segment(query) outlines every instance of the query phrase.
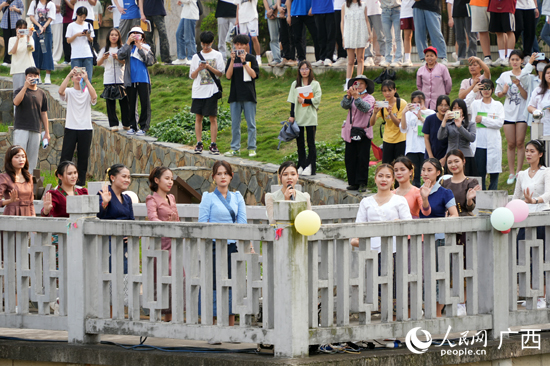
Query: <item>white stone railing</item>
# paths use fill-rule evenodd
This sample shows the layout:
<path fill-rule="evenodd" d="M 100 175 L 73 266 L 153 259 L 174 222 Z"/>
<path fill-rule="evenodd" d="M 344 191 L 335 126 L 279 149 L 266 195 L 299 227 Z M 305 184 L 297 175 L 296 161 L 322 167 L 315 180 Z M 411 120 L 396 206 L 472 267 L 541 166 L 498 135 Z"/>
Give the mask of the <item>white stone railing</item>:
<path fill-rule="evenodd" d="M 97 220 L 94 216 L 99 205 L 97 196 L 68 197 L 69 219 L 1 217 L 3 263 L 0 267 L 0 290 L 5 304 L 0 309 L 0 327 L 67 330 L 70 343 L 97 343 L 102 334 L 121 334 L 186 339 L 248 342 L 274 344 L 276 356 L 299 357 L 308 356 L 308 345 L 388 337 L 404 337 L 409 330 L 419 326 L 435 334 L 444 334 L 451 325 L 453 332 L 485 329 L 493 339 L 512 326 L 550 323 L 547 309 L 536 310 L 537 296 L 544 296 L 544 277 L 550 281 L 550 254 L 543 258 L 544 242 L 534 239 L 536 227 L 548 225 L 550 213 L 535 213 L 506 235 L 493 230 L 488 216 L 359 224 L 347 223 L 324 224 L 318 233 L 308 238 L 299 235 L 290 224 L 305 206 L 303 202 L 275 202 L 275 217 L 284 234 L 276 241 L 273 228 L 265 224 L 219 224 Z M 351 208 L 337 206 L 327 209 L 316 207 L 325 220 L 349 219 Z M 217 253 L 216 280 L 217 324 L 213 324 L 212 251 L 214 245 Z M 227 239 L 237 240 L 238 252 L 232 255 L 232 279 L 227 278 L 227 257 Z M 393 292 L 393 235 L 397 242 L 395 281 L 397 293 L 395 318 L 392 310 Z M 380 276 L 378 272 L 378 253 L 370 250 L 370 239 L 382 236 Z M 172 238 L 171 274 L 168 273 L 168 252 L 161 249 L 161 237 Z M 436 282 L 439 286 L 439 301 L 447 306 L 443 317 L 436 317 Z M 229 326 L 229 293 L 231 289 L 233 311 L 238 317 L 238 326 Z M 516 238 L 519 227 L 527 227 L 527 240 L 520 242 L 518 262 Z M 466 294 L 468 316 L 456 317 L 457 303 L 464 302 Z M 161 322 L 161 310 L 171 305 L 172 322 Z M 436 248 L 435 233 L 446 233 L 445 246 Z M 124 238 L 128 240 L 128 274 L 124 273 Z M 527 298 L 527 310 L 517 310 L 518 288 L 520 296 Z M 59 315 L 52 314 L 49 305 L 59 297 Z M 360 237 L 360 248 L 351 250 L 349 238 Z M 466 245 L 456 245 L 456 234 L 466 233 Z M 498 201 L 491 193 L 479 192 L 488 195 L 490 203 L 506 201 L 505 193 Z M 38 302 L 38 312 L 28 310 L 29 301 Z M 51 234 L 58 234 L 58 249 L 51 244 Z M 371 313 L 381 312 L 381 320 L 371 320 Z M 381 307 L 378 306 L 378 284 L 381 288 Z M 109 237 L 111 241 L 111 270 L 109 266 Z M 483 212 L 483 199 L 478 196 L 478 205 Z M 143 317 L 142 308 L 149 310 L 149 317 Z M 250 242 L 258 254 L 250 253 Z M 157 298 L 155 298 L 155 258 Z M 436 266 L 436 249 L 440 263 Z"/>

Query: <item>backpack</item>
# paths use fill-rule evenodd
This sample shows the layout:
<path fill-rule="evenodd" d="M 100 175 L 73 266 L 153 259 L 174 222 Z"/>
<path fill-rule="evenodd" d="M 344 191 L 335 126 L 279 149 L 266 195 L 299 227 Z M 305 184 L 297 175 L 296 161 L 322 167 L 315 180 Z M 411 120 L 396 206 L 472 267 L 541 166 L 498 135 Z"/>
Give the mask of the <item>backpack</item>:
<path fill-rule="evenodd" d="M 278 139 L 280 140 L 277 149 L 278 151 L 280 146 L 283 141 L 287 142 L 291 141 L 299 136 L 300 132 L 299 126 L 298 126 L 296 121 L 292 122 L 292 123 L 287 120 L 288 121 L 283 121 L 279 123 L 283 125 L 279 133 Z"/>
<path fill-rule="evenodd" d="M 380 126 L 380 137 L 383 138 L 383 133 L 382 128 L 386 123 L 384 112 L 384 108 L 381 109 L 383 120 L 383 121 Z M 396 99 L 397 109 L 400 110 L 401 104 L 401 99 L 398 97 L 396 97 Z"/>
<path fill-rule="evenodd" d="M 202 0 L 196 0 L 196 2 L 198 9 L 199 13 L 199 17 L 203 15 L 203 7 L 201 1 Z"/>

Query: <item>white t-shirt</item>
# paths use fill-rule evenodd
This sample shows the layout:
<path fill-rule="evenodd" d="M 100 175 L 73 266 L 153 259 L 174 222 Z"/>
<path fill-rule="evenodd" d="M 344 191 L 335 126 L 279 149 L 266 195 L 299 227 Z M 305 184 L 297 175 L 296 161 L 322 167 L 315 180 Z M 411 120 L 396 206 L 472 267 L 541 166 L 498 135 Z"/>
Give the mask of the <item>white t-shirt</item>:
<path fill-rule="evenodd" d="M 104 85 L 113 84 L 124 84 L 123 76 L 124 76 L 125 65 L 121 64 L 118 60 L 111 56 L 119 52 L 117 47 L 109 47 L 109 57 L 103 62 L 104 72 Z M 105 52 L 105 48 L 103 46 L 97 56 L 98 60 L 102 58 Z"/>
<path fill-rule="evenodd" d="M 73 20 L 76 19 L 77 13 L 77 9 L 81 7 L 86 7 L 87 11 L 87 15 L 86 19 L 89 20 L 94 20 L 94 15 L 93 6 L 89 4 L 88 0 L 77 0 L 76 4 L 74 6 Z"/>
<path fill-rule="evenodd" d="M 193 83 L 192 90 L 192 99 L 205 99 L 209 98 L 214 94 L 218 92 L 218 88 L 216 85 L 209 72 L 206 69 L 199 72 Z M 213 49 L 210 53 L 201 53 L 205 60 L 214 68 L 222 72 L 223 73 L 225 69 L 225 65 L 223 57 L 221 53 Z M 196 53 L 191 60 L 190 71 L 190 75 L 199 67 L 200 59 Z"/>
<path fill-rule="evenodd" d="M 550 135 L 550 90 L 547 90 L 545 94 L 540 95 L 541 88 L 537 86 L 532 93 L 531 99 L 528 105 L 534 107 L 542 112 L 542 116 L 541 123 L 543 123 L 543 135 Z"/>
<path fill-rule="evenodd" d="M 67 103 L 66 114 L 65 128 L 75 130 L 93 130 L 91 119 L 91 106 L 96 104 L 97 100 L 92 100 L 87 87 L 85 92 L 71 88 L 66 88 L 64 96 L 60 98 Z"/>
<path fill-rule="evenodd" d="M 536 1 L 530 0 L 517 0 L 516 9 L 524 10 L 528 10 L 535 9 L 537 4 L 536 5 Z"/>
<path fill-rule="evenodd" d="M 57 7 L 56 9 L 56 13 L 54 21 L 53 20 L 52 24 L 62 24 L 63 22 L 63 17 L 60 12 L 57 12 Z M 65 1 L 63 0 L 52 0 L 52 1 L 56 6 L 60 6 L 61 5 L 61 1 Z"/>
<path fill-rule="evenodd" d="M 507 71 L 502 73 L 496 82 L 496 87 L 495 94 L 503 91 L 504 85 L 508 84 L 509 86 L 504 105 L 505 116 L 505 120 L 510 122 L 525 121 L 524 112 L 527 107 L 527 100 L 522 98 L 518 87 L 514 84 L 513 84 L 511 79 L 512 71 Z M 522 87 L 527 90 L 529 86 L 524 81 L 520 79 Z"/>
<path fill-rule="evenodd" d="M 356 223 L 387 221 L 391 221 L 399 219 L 412 219 L 412 217 L 408 203 L 405 197 L 397 195 L 393 195 L 390 200 L 381 206 L 379 206 L 374 197 L 370 196 L 363 199 L 360 203 L 359 209 L 356 218 Z M 377 250 L 381 253 L 381 242 L 380 237 L 371 237 L 371 250 Z M 395 237 L 393 239 L 393 252 L 397 251 Z"/>
<path fill-rule="evenodd" d="M 401 132 L 406 134 L 406 149 L 405 154 L 412 153 L 425 153 L 425 145 L 424 136 L 422 133 L 422 127 L 423 125 L 414 112 L 408 111 L 405 116 L 406 116 L 407 128 L 403 129 L 399 126 Z M 426 109 L 420 112 L 424 115 L 424 118 L 430 115 L 435 113 L 435 111 L 428 109 Z"/>
<path fill-rule="evenodd" d="M 415 2 L 415 0 L 402 0 L 400 16 L 400 19 L 408 18 L 412 18 L 413 16 L 413 9 L 412 7 Z"/>
<path fill-rule="evenodd" d="M 250 22 L 254 20 L 258 20 L 257 0 L 235 0 L 235 4 L 239 6 L 239 11 L 238 15 L 239 19 L 239 23 L 242 24 Z"/>
<path fill-rule="evenodd" d="M 363 2 L 366 4 L 367 8 L 367 16 L 378 15 L 380 15 L 382 12 L 380 5 L 380 0 L 367 0 Z"/>
<path fill-rule="evenodd" d="M 182 9 L 180 17 L 182 19 L 199 20 L 200 16 L 199 14 L 199 10 L 197 4 L 195 0 L 181 0 L 182 2 Z"/>
<path fill-rule="evenodd" d="M 23 36 L 19 41 L 16 54 L 12 54 L 12 59 L 10 73 L 11 75 L 19 73 L 25 73 L 25 70 L 29 67 L 34 67 L 35 65 L 33 57 L 33 52 L 35 45 L 33 37 L 29 37 L 29 43 L 32 47 L 31 51 L 27 49 L 27 38 Z M 17 37 L 10 37 L 8 44 L 8 52 L 10 52 L 18 40 Z"/>
<path fill-rule="evenodd" d="M 36 2 L 33 0 L 30 5 L 28 9 L 27 16 L 34 16 L 37 21 L 44 23 L 47 21 L 47 18 L 55 19 L 56 13 L 56 8 L 54 3 L 50 1 L 45 7 L 40 1 L 35 7 Z"/>
<path fill-rule="evenodd" d="M 345 2 L 345 0 L 334 0 L 334 10 L 337 11 L 341 11 L 342 7 Z"/>
<path fill-rule="evenodd" d="M 88 42 L 88 38 L 85 36 L 80 36 L 75 38 L 71 44 L 71 59 L 88 58 L 94 57 L 93 56 Z M 73 35 L 82 33 L 84 30 L 88 30 L 91 32 L 91 36 L 94 37 L 94 32 L 93 28 L 89 23 L 85 22 L 81 26 L 75 22 L 73 22 L 68 25 L 65 37 L 68 38 L 73 36 Z"/>

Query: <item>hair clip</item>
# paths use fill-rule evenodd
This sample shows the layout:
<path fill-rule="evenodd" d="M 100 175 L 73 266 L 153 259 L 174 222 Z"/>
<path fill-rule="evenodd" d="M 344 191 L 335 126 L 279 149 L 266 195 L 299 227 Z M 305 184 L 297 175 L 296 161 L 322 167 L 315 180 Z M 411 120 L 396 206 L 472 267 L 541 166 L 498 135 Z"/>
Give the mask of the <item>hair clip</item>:
<path fill-rule="evenodd" d="M 10 150 L 19 149 L 23 149 L 22 146 L 18 145 L 13 145 Z"/>

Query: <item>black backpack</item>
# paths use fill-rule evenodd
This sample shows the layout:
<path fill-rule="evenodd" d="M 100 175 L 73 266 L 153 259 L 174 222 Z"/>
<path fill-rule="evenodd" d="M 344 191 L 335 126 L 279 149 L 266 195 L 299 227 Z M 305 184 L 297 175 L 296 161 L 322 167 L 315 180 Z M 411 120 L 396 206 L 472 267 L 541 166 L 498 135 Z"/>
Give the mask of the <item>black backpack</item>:
<path fill-rule="evenodd" d="M 198 6 L 199 16 L 202 16 L 203 14 L 203 7 L 201 1 L 202 0 L 196 0 L 197 8 Z"/>

